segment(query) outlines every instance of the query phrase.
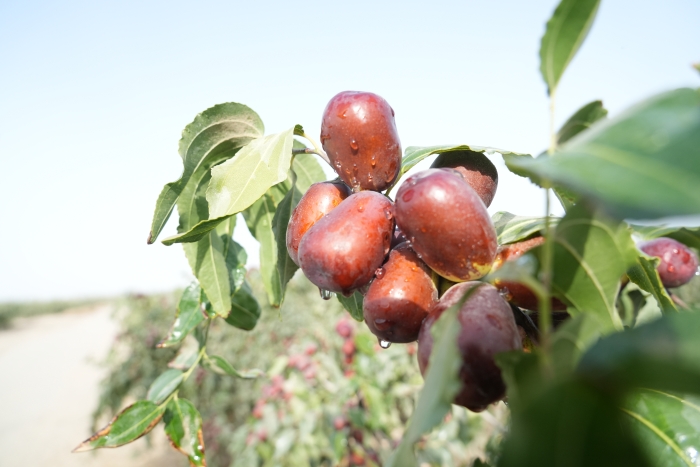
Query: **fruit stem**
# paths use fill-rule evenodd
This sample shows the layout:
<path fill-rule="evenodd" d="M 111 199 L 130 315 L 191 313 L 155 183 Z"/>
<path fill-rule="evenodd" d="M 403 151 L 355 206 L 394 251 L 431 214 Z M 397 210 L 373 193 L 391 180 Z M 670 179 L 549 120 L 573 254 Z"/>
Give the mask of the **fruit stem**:
<path fill-rule="evenodd" d="M 308 148 L 306 149 L 310 152 L 304 152 L 307 153 L 312 153 L 317 155 L 323 159 L 326 163 L 332 167 L 332 165 L 327 155 L 314 139 L 310 138 L 305 132 L 300 135 L 313 145 L 313 152 Z M 294 154 L 294 149 L 293 152 Z"/>

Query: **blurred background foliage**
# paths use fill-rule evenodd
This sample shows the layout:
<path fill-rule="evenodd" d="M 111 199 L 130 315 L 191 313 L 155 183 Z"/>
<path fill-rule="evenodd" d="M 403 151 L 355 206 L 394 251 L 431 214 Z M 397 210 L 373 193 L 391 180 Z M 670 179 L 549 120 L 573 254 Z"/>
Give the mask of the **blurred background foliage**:
<path fill-rule="evenodd" d="M 417 344 L 395 345 L 383 350 L 365 326 L 352 320 L 336 299 L 322 300 L 317 289 L 299 273 L 291 282 L 283 305 L 279 310 L 267 306 L 258 271 L 251 271 L 248 278 L 263 308 L 261 319 L 253 331 L 245 332 L 229 326 L 222 320 L 214 320 L 206 347 L 210 354 L 221 355 L 239 369 L 261 368 L 267 375 L 251 381 L 221 375 L 199 368 L 180 390 L 180 396 L 193 402 L 202 414 L 208 465 L 213 467 L 292 466 L 381 466 L 400 440 L 422 384 L 415 355 Z M 176 356 L 178 348 L 157 349 L 156 345 L 166 334 L 172 322 L 180 291 L 171 294 L 152 296 L 132 296 L 122 300 L 116 313 L 122 328 L 105 363 L 109 373 L 102 384 L 100 402 L 93 415 L 93 429 L 98 429 L 128 403 L 145 398 L 148 387 Z M 492 461 L 507 424 L 507 408 L 500 402 L 479 415 L 455 406 L 444 423 L 421 442 L 417 450 L 421 465 L 470 466 L 477 459 Z"/>

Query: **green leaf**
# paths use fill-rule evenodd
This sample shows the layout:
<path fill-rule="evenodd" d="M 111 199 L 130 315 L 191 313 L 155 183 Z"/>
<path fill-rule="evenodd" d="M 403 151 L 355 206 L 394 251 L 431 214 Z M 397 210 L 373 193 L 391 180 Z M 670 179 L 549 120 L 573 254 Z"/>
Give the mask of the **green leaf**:
<path fill-rule="evenodd" d="M 237 370 L 227 361 L 222 357 L 213 355 L 207 357 L 205 360 L 207 368 L 216 373 L 223 375 L 233 376 L 244 379 L 254 379 L 266 375 L 263 371 L 258 369 L 242 370 Z"/>
<path fill-rule="evenodd" d="M 510 169 L 540 184 L 543 179 L 571 190 L 620 218 L 652 218 L 700 213 L 700 166 L 697 162 L 700 155 L 700 92 L 692 89 L 680 89 L 655 96 L 637 105 L 615 118 L 604 121 L 572 140 L 551 157 L 530 158 L 503 156 Z"/>
<path fill-rule="evenodd" d="M 527 238 L 537 233 L 544 233 L 546 217 L 536 217 L 518 216 L 505 211 L 499 211 L 492 216 L 493 223 L 496 230 L 498 243 L 500 245 L 518 242 Z M 553 227 L 560 219 L 555 217 L 550 217 L 550 225 Z"/>
<path fill-rule="evenodd" d="M 179 145 L 179 153 L 183 160 L 184 167 L 182 176 L 179 180 L 166 184 L 158 198 L 148 240 L 149 244 L 154 242 L 162 230 L 182 192 L 190 182 L 190 178 L 202 164 L 213 164 L 229 158 L 241 147 L 247 144 L 254 139 L 262 136 L 264 132 L 264 126 L 258 115 L 251 109 L 244 105 L 236 103 L 223 103 L 201 112 L 184 130 Z M 196 185 L 198 180 L 191 181 Z"/>
<path fill-rule="evenodd" d="M 199 354 L 200 347 L 197 338 L 192 335 L 187 335 L 179 349 L 174 359 L 167 364 L 169 368 L 185 371 L 192 367 L 197 361 Z"/>
<path fill-rule="evenodd" d="M 359 291 L 355 291 L 350 297 L 345 297 L 341 294 L 335 294 L 338 300 L 346 311 L 348 311 L 352 318 L 359 322 L 364 322 L 363 311 L 363 301 L 364 297 Z"/>
<path fill-rule="evenodd" d="M 231 294 L 229 274 L 225 258 L 223 253 L 224 244 L 221 238 L 215 231 L 211 231 L 208 235 L 195 243 L 182 244 L 193 272 L 212 305 L 214 311 L 218 316 L 227 317 L 231 309 Z"/>
<path fill-rule="evenodd" d="M 540 49 L 540 70 L 550 95 L 554 94 L 560 79 L 568 65 L 585 39 L 596 15 L 600 0 L 562 0 L 557 7 L 547 24 L 545 33 L 542 39 Z"/>
<path fill-rule="evenodd" d="M 685 313 L 666 314 L 662 318 L 620 333 L 613 334 L 601 340 L 585 354 L 578 365 L 577 372 L 590 381 L 599 383 L 606 388 L 642 388 L 693 393 L 700 393 L 700 313 Z"/>
<path fill-rule="evenodd" d="M 637 258 L 637 264 L 631 267 L 627 272 L 629 279 L 643 290 L 653 295 L 662 311 L 666 313 L 677 312 L 678 310 L 663 285 L 657 270 L 658 265 L 660 260 L 640 253 Z"/>
<path fill-rule="evenodd" d="M 423 435 L 442 421 L 445 416 L 451 409 L 453 399 L 458 392 L 461 384 L 458 375 L 462 362 L 461 354 L 457 345 L 457 339 L 461 330 L 461 325 L 457 315 L 463 304 L 474 292 L 479 287 L 472 287 L 459 301 L 444 311 L 434 324 L 431 330 L 434 342 L 425 379 L 425 383 L 419 395 L 415 409 L 409 421 L 408 426 L 398 447 L 392 454 L 387 463 L 387 467 L 406 466 L 418 466 L 413 446 Z"/>
<path fill-rule="evenodd" d="M 556 374 L 560 377 L 568 376 L 573 373 L 581 358 L 584 353 L 601 338 L 606 331 L 606 328 L 594 314 L 585 313 L 568 320 L 553 333 L 551 340 L 551 353 L 553 366 Z"/>
<path fill-rule="evenodd" d="M 296 177 L 292 171 L 292 184 L 291 188 L 280 202 L 275 211 L 272 220 L 272 230 L 273 236 L 277 250 L 276 259 L 276 264 L 277 282 L 279 285 L 279 307 L 283 303 L 287 285 L 295 273 L 299 268 L 293 261 L 288 253 L 286 243 L 286 236 L 288 224 L 294 209 L 303 195 L 300 191 L 296 189 Z"/>
<path fill-rule="evenodd" d="M 152 402 L 159 404 L 165 400 L 181 383 L 183 380 L 184 375 L 182 371 L 174 369 L 169 369 L 157 377 L 150 387 L 147 394 L 147 399 Z"/>
<path fill-rule="evenodd" d="M 697 454 L 700 450 L 700 401 L 698 397 L 678 395 L 654 390 L 641 390 L 628 396 L 622 405 L 621 410 L 628 416 L 627 423 L 643 448 L 648 457 L 654 465 L 662 465 L 670 467 L 685 467 L 697 465 Z"/>
<path fill-rule="evenodd" d="M 204 454 L 204 443 L 202 427 L 202 420 L 201 416 L 193 404 L 187 400 L 183 399 L 173 399 L 167 405 L 163 418 L 165 426 L 165 432 L 172 446 L 181 453 L 187 456 L 191 466 L 206 466 Z"/>
<path fill-rule="evenodd" d="M 588 129 L 595 122 L 606 117 L 609 112 L 603 106 L 602 101 L 597 100 L 586 104 L 571 116 L 560 129 L 557 134 L 557 143 L 561 145 L 580 133 Z"/>
<path fill-rule="evenodd" d="M 73 452 L 83 452 L 98 448 L 109 447 L 118 447 L 133 441 L 148 433 L 159 422 L 163 415 L 164 409 L 149 401 L 138 401 L 120 412 L 109 424 L 79 445 Z"/>
<path fill-rule="evenodd" d="M 160 348 L 168 347 L 180 343 L 189 333 L 193 329 L 204 319 L 201 308 L 200 301 L 201 289 L 198 283 L 194 282 L 187 287 L 182 294 L 177 309 L 175 320 L 167 337 L 160 342 L 156 347 Z"/>
<path fill-rule="evenodd" d="M 296 184 L 297 189 L 302 193 L 306 192 L 312 184 L 327 180 L 325 173 L 313 154 L 299 154 L 294 157 L 292 168 L 297 177 Z M 295 140 L 295 147 L 297 147 L 297 143 Z M 303 145 L 299 144 L 299 146 L 304 147 Z"/>
<path fill-rule="evenodd" d="M 633 231 L 645 240 L 649 240 L 661 237 L 665 237 L 672 238 L 688 246 L 696 249 L 700 249 L 700 227 L 691 228 L 681 227 L 671 227 L 663 225 L 657 226 L 643 226 L 631 224 Z"/>
<path fill-rule="evenodd" d="M 427 147 L 413 146 L 405 148 L 404 156 L 402 160 L 400 173 L 397 181 L 408 171 L 421 161 L 426 158 L 432 155 L 452 152 L 465 151 L 471 151 L 485 154 L 486 155 L 492 155 L 496 153 L 513 155 L 526 156 L 526 154 L 513 152 L 490 147 L 486 147 L 466 145 L 440 145 Z"/>
<path fill-rule="evenodd" d="M 233 295 L 243 285 L 246 275 L 246 270 L 245 266 L 247 259 L 247 254 L 244 248 L 236 242 L 228 235 L 222 236 L 223 249 L 223 253 L 229 273 L 230 285 L 230 289 Z"/>
<path fill-rule="evenodd" d="M 259 318 L 261 311 L 260 305 L 254 296 L 248 284 L 245 282 L 231 295 L 231 301 L 232 305 L 231 312 L 225 319 L 228 324 L 244 330 L 252 330 L 255 326 Z"/>
<path fill-rule="evenodd" d="M 620 286 L 620 279 L 635 260 L 637 255 L 626 224 L 609 219 L 600 214 L 590 214 L 584 207 L 577 205 L 560 221 L 554 232 L 554 253 L 552 286 L 557 295 L 563 298 L 579 312 L 595 314 L 603 325 L 609 328 L 621 328 L 621 322 L 615 306 L 615 302 Z"/>

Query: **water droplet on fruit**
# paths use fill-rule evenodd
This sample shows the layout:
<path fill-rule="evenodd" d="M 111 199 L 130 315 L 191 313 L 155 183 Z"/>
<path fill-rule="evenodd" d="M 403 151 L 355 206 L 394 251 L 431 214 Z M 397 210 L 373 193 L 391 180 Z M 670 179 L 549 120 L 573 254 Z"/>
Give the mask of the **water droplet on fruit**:
<path fill-rule="evenodd" d="M 346 110 L 345 110 L 341 113 L 339 113 L 337 114 L 339 118 L 343 118 L 343 120 L 346 116 Z"/>
<path fill-rule="evenodd" d="M 376 156 L 374 155 L 372 155 L 371 160 L 371 167 L 373 167 L 373 169 L 376 165 Z"/>
<path fill-rule="evenodd" d="M 375 275 L 377 279 L 381 279 L 384 275 L 385 273 L 384 269 L 380 267 L 381 268 L 376 269 L 375 274 Z"/>
<path fill-rule="evenodd" d="M 330 300 L 332 297 L 332 292 L 331 292 L 328 290 L 323 289 L 319 288 L 320 295 L 322 299 L 326 300 Z"/>
<path fill-rule="evenodd" d="M 675 272 L 675 267 L 673 265 L 669 265 L 667 268 L 667 272 L 671 273 Z"/>
<path fill-rule="evenodd" d="M 338 161 L 335 162 L 335 167 L 338 169 L 342 168 L 341 167 L 341 163 Z"/>
<path fill-rule="evenodd" d="M 353 139 L 350 143 L 351 151 L 352 149 L 353 153 L 357 153 L 359 149 L 359 146 L 357 142 Z"/>
<path fill-rule="evenodd" d="M 509 290 L 509 289 L 505 287 L 498 289 L 499 294 L 507 301 L 511 300 L 512 299 L 512 295 Z"/>
<path fill-rule="evenodd" d="M 361 191 L 361 187 L 359 183 L 356 178 L 353 178 L 352 182 L 352 186 L 351 188 L 353 193 L 357 193 Z"/>
<path fill-rule="evenodd" d="M 380 318 L 378 318 L 374 320 L 375 327 L 380 331 L 385 331 L 389 329 L 393 324 L 392 322 L 386 319 Z"/>
<path fill-rule="evenodd" d="M 408 202 L 413 198 L 414 192 L 412 189 L 410 189 L 405 193 L 403 194 L 402 199 L 404 202 Z"/>
<path fill-rule="evenodd" d="M 358 212 L 363 212 L 364 208 L 364 204 L 358 204 L 357 209 Z"/>
<path fill-rule="evenodd" d="M 391 345 L 391 343 L 390 342 L 379 339 L 379 343 L 380 347 L 384 349 L 388 349 Z"/>
<path fill-rule="evenodd" d="M 368 182 L 372 182 L 373 178 L 371 174 L 368 174 L 367 177 Z"/>
<path fill-rule="evenodd" d="M 392 208 L 388 208 L 384 210 L 384 212 L 386 219 L 391 220 L 393 217 L 393 213 L 391 209 Z"/>
<path fill-rule="evenodd" d="M 415 241 L 415 237 L 413 236 L 412 235 L 408 241 L 411 243 L 414 243 Z"/>

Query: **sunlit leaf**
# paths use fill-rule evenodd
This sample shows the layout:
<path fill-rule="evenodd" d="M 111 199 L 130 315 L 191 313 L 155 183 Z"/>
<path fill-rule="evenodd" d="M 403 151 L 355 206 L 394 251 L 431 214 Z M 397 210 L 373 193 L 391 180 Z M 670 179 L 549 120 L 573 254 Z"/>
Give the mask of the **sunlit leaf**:
<path fill-rule="evenodd" d="M 656 218 L 675 215 L 700 214 L 700 166 L 697 162 L 700 157 L 700 92 L 693 89 L 679 89 L 655 96 L 637 105 L 615 118 L 601 122 L 567 143 L 551 157 L 532 158 L 503 156 L 510 169 L 540 184 L 546 179 L 556 186 L 560 185 L 588 199 L 599 207 L 621 218 Z"/>
<path fill-rule="evenodd" d="M 156 379 L 151 385 L 147 394 L 147 399 L 152 402 L 159 404 L 165 400 L 180 384 L 183 380 L 184 375 L 182 371 L 174 369 L 169 369 L 156 378 Z"/>
<path fill-rule="evenodd" d="M 183 292 L 178 305 L 175 320 L 166 338 L 157 345 L 160 348 L 171 346 L 181 342 L 188 334 L 193 329 L 204 319 L 201 309 L 200 302 L 201 289 L 198 283 L 194 282 L 187 287 Z"/>
<path fill-rule="evenodd" d="M 158 406 L 150 401 L 139 401 L 119 412 L 109 424 L 79 445 L 73 452 L 81 452 L 104 447 L 117 447 L 133 441 L 148 433 L 162 419 L 164 408 Z"/>
<path fill-rule="evenodd" d="M 219 374 L 224 375 L 232 376 L 244 379 L 252 379 L 265 375 L 263 371 L 258 369 L 240 370 L 235 369 L 229 362 L 222 357 L 214 355 L 211 355 L 205 360 L 207 368 Z"/>
<path fill-rule="evenodd" d="M 197 339 L 191 335 L 187 335 L 179 349 L 174 359 L 168 363 L 168 367 L 179 370 L 186 371 L 196 363 L 199 355 L 200 346 Z"/>
<path fill-rule="evenodd" d="M 338 300 L 342 305 L 345 310 L 348 311 L 352 318 L 359 322 L 364 322 L 363 311 L 363 301 L 364 297 L 359 291 L 355 291 L 350 297 L 345 297 L 341 294 L 336 294 Z"/>
<path fill-rule="evenodd" d="M 660 260 L 657 258 L 653 258 L 643 254 L 639 254 L 637 258 L 637 264 L 631 267 L 627 272 L 629 279 L 643 290 L 653 295 L 662 311 L 666 313 L 679 311 L 668 294 L 660 279 L 657 269 L 658 264 Z"/>
<path fill-rule="evenodd" d="M 560 129 L 557 134 L 557 141 L 560 146 L 575 136 L 591 127 L 593 123 L 606 117 L 609 112 L 603 106 L 602 101 L 597 100 L 589 103 L 583 106 L 568 119 Z"/>
<path fill-rule="evenodd" d="M 545 33 L 542 39 L 540 49 L 540 70 L 550 95 L 554 94 L 560 79 L 568 65 L 585 39 L 596 15 L 600 0 L 562 0 L 557 7 L 547 24 Z"/>
<path fill-rule="evenodd" d="M 544 233 L 546 217 L 538 217 L 518 216 L 505 211 L 499 211 L 492 216 L 492 220 L 496 231 L 499 245 L 514 243 L 525 239 L 537 233 Z M 554 227 L 559 220 L 557 217 L 550 217 L 550 226 Z"/>
<path fill-rule="evenodd" d="M 262 136 L 264 132 L 264 126 L 258 115 L 251 109 L 244 105 L 236 103 L 225 103 L 213 107 L 201 113 L 184 129 L 179 146 L 179 153 L 183 160 L 184 167 L 182 177 L 175 182 L 166 184 L 158 198 L 149 236 L 148 243 L 153 243 L 161 232 L 182 192 L 190 182 L 190 178 L 202 164 L 212 165 L 232 157 L 238 149 L 247 144 L 254 139 Z M 198 179 L 191 182 L 198 185 Z"/>
<path fill-rule="evenodd" d="M 211 231 L 203 238 L 195 243 L 182 244 L 193 272 L 212 305 L 214 312 L 223 317 L 227 317 L 231 309 L 230 284 L 229 274 L 225 258 L 223 254 L 224 245 L 222 239 L 215 231 Z"/>
<path fill-rule="evenodd" d="M 204 454 L 204 441 L 202 429 L 202 419 L 199 413 L 192 403 L 184 399 L 173 399 L 167 405 L 163 418 L 165 426 L 165 431 L 172 446 L 187 457 L 191 466 L 206 466 Z"/>

